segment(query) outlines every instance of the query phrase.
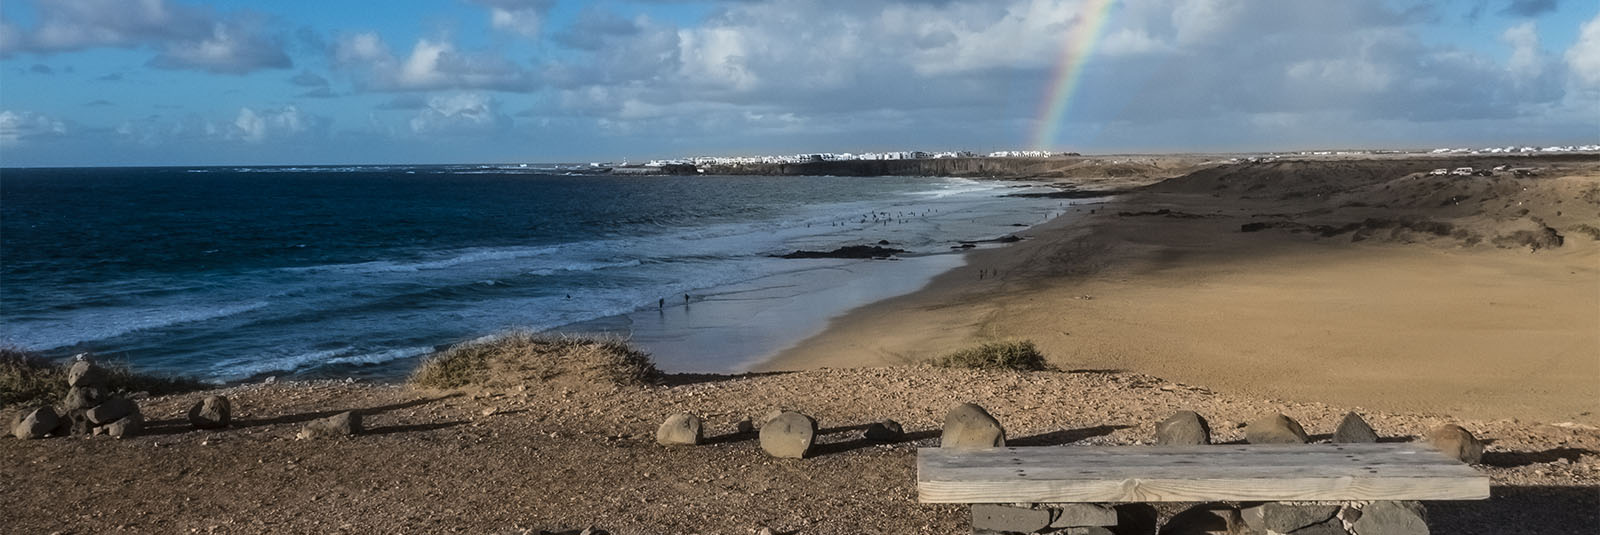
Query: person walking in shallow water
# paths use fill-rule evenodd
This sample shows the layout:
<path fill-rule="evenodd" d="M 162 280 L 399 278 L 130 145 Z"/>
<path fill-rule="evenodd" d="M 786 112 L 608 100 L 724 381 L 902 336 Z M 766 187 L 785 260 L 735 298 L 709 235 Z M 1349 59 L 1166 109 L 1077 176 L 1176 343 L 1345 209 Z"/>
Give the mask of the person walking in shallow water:
<path fill-rule="evenodd" d="M 684 297 L 684 301 L 686 306 L 689 304 L 690 300 L 690 295 L 685 293 Z"/>
<path fill-rule="evenodd" d="M 664 298 L 660 298 L 659 300 L 658 298 L 658 309 L 663 309 L 664 307 Z"/>

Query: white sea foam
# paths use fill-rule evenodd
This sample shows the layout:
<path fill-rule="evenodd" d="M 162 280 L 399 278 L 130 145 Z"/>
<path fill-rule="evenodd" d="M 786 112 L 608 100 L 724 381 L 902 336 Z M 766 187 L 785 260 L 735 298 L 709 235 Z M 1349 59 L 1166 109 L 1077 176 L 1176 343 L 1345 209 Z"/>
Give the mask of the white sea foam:
<path fill-rule="evenodd" d="M 266 308 L 271 304 L 267 300 L 212 305 L 204 304 L 175 304 L 134 307 L 102 307 L 81 309 L 74 312 L 71 320 L 64 322 L 41 322 L 12 319 L 5 322 L 2 338 L 9 343 L 33 350 L 46 350 L 75 345 L 81 343 L 113 338 L 141 331 L 160 329 L 229 317 Z"/>

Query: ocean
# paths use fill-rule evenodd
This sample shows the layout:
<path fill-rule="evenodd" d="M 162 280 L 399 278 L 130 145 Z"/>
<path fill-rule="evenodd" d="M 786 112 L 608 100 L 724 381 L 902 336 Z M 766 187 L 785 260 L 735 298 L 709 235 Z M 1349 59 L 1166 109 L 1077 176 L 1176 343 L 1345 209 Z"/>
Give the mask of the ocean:
<path fill-rule="evenodd" d="M 856 305 L 914 290 L 935 274 L 961 264 L 957 241 L 1001 237 L 1062 212 L 1060 200 L 1005 197 L 1029 184 L 933 177 L 575 176 L 556 166 L 453 166 L 17 169 L 0 170 L 0 342 L 58 358 L 86 351 L 148 371 L 185 374 L 225 382 L 266 376 L 399 378 L 435 349 L 512 329 L 613 332 L 636 340 L 670 371 L 736 371 L 820 328 L 826 319 Z M 822 250 L 881 241 L 908 251 L 902 261 L 774 258 L 795 249 Z"/>

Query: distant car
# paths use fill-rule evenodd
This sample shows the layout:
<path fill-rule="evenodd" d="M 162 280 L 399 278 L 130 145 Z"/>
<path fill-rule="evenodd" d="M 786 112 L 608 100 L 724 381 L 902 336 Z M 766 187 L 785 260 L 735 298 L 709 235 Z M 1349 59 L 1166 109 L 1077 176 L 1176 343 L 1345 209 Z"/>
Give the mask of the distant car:
<path fill-rule="evenodd" d="M 1453 170 L 1450 174 L 1458 176 L 1469 176 L 1473 174 L 1474 170 L 1472 167 L 1461 167 Z"/>
<path fill-rule="evenodd" d="M 1450 170 L 1442 168 L 1438 168 L 1431 171 L 1432 172 L 1427 173 L 1432 176 L 1440 176 L 1449 174 Z"/>

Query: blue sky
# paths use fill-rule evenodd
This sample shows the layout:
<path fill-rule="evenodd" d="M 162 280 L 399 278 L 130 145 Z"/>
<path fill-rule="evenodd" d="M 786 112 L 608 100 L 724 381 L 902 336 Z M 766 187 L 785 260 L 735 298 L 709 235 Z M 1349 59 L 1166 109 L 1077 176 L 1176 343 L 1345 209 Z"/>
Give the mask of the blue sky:
<path fill-rule="evenodd" d="M 837 151 L 1032 148 L 1056 63 L 1095 0 L 944 0 L 632 1 L 498 0 L 372 1 L 0 0 L 0 165 L 172 165 L 618 161 L 661 157 Z M 1090 153 L 1437 147 L 1600 143 L 1600 2 L 1567 0 L 1478 0 L 1450 1 L 1116 0 L 1049 148 Z"/>

